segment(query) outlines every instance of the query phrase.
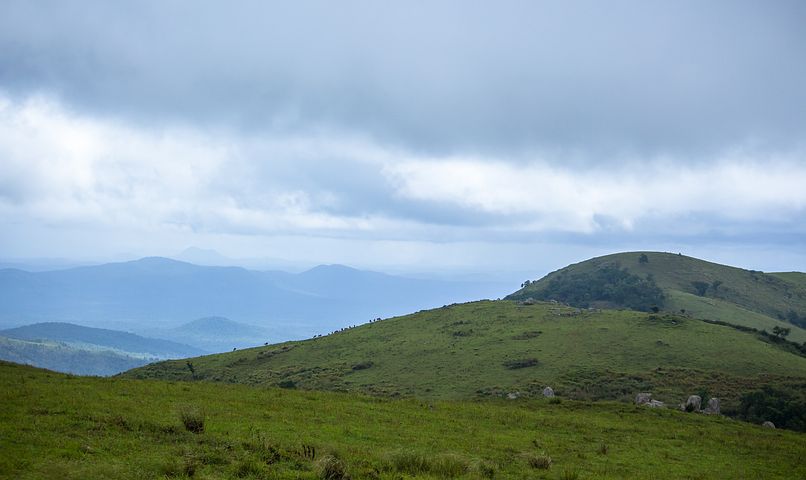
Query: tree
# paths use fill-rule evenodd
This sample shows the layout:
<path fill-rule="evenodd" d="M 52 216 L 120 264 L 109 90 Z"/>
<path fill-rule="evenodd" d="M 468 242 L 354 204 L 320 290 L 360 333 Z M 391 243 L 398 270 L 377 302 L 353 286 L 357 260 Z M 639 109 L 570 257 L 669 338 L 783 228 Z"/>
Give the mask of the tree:
<path fill-rule="evenodd" d="M 528 286 L 532 283 L 531 282 L 530 280 L 527 280 L 521 284 L 521 288 L 523 288 Z"/>
<path fill-rule="evenodd" d="M 776 336 L 782 338 L 784 338 L 789 335 L 791 329 L 777 326 L 776 325 L 773 329 L 772 333 Z"/>
<path fill-rule="evenodd" d="M 645 254 L 641 254 L 639 258 L 639 262 L 640 264 L 644 264 L 649 263 L 649 260 L 647 255 Z"/>
<path fill-rule="evenodd" d="M 714 293 L 716 293 L 719 287 L 723 282 L 719 280 L 714 280 L 711 285 L 712 290 L 713 288 Z"/>

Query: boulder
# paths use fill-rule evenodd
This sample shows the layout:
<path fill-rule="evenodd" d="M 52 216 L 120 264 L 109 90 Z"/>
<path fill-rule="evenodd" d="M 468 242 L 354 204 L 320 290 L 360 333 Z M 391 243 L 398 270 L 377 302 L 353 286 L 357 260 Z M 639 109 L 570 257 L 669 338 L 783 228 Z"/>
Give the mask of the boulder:
<path fill-rule="evenodd" d="M 698 395 L 692 395 L 688 397 L 688 398 L 684 406 L 684 410 L 690 412 L 699 412 L 701 409 L 702 398 Z"/>
<path fill-rule="evenodd" d="M 645 405 L 652 408 L 665 408 L 665 403 L 654 399 L 646 403 Z"/>
<path fill-rule="evenodd" d="M 652 398 L 652 394 L 650 393 L 638 393 L 636 397 L 635 402 L 637 405 L 641 405 L 646 404 L 650 402 Z"/>
<path fill-rule="evenodd" d="M 769 421 L 766 421 L 762 423 L 762 427 L 767 428 L 775 429 L 776 428 L 773 422 Z"/>
<path fill-rule="evenodd" d="M 713 397 L 709 399 L 708 404 L 704 412 L 705 414 L 720 415 L 720 402 L 718 398 L 713 398 Z"/>
<path fill-rule="evenodd" d="M 507 399 L 512 400 L 519 398 L 520 394 L 519 392 L 512 392 L 507 394 Z"/>
<path fill-rule="evenodd" d="M 548 386 L 544 388 L 542 393 L 544 397 L 554 397 L 555 395 L 554 390 L 549 386 Z"/>

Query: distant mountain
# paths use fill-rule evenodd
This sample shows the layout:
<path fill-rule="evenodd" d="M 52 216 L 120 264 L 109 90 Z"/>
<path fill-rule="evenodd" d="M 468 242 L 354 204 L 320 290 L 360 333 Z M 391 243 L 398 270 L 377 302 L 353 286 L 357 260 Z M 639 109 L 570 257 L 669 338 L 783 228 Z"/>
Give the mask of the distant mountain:
<path fill-rule="evenodd" d="M 771 331 L 776 327 L 790 329 L 789 339 L 800 342 L 806 340 L 806 274 L 798 272 L 780 273 L 767 273 L 727 266 L 673 253 L 649 252 L 629 252 L 598 257 L 565 267 L 527 285 L 506 298 L 516 300 L 531 298 L 539 300 L 556 300 L 580 307 L 597 306 L 627 308 L 648 311 L 654 308 Z"/>
<path fill-rule="evenodd" d="M 238 348 L 252 347 L 269 342 L 270 334 L 267 329 L 251 325 L 235 322 L 227 318 L 215 316 L 200 318 L 171 329 L 155 330 L 149 333 L 157 337 L 170 339 L 175 341 L 189 344 L 209 352 L 222 352 Z"/>
<path fill-rule="evenodd" d="M 102 348 L 124 352 L 130 355 L 162 359 L 169 358 L 179 358 L 203 354 L 204 350 L 196 348 L 183 344 L 160 339 L 147 338 L 127 332 L 87 327 L 68 323 L 52 322 L 29 325 L 0 331 L 0 336 L 21 340 L 38 342 L 43 341 L 59 342 L 79 348 L 87 346 L 93 349 Z"/>
<path fill-rule="evenodd" d="M 154 358 L 136 357 L 110 350 L 81 348 L 65 343 L 50 341 L 27 341 L 4 337 L 0 336 L 0 360 L 5 360 L 71 374 L 104 376 L 113 375 L 133 368 L 142 366 L 159 359 Z"/>
<path fill-rule="evenodd" d="M 299 274 L 273 271 L 257 271 L 236 267 L 201 266 L 159 257 L 152 257 L 135 261 L 44 272 L 30 272 L 13 269 L 0 270 L 0 327 L 39 322 L 65 322 L 142 332 L 175 328 L 193 318 L 220 316 L 264 328 L 268 331 L 267 340 L 273 342 L 295 338 L 302 338 L 365 322 L 372 318 L 393 316 L 446 304 L 481 298 L 498 297 L 511 290 L 506 284 L 412 279 L 356 270 L 341 266 L 321 266 Z"/>

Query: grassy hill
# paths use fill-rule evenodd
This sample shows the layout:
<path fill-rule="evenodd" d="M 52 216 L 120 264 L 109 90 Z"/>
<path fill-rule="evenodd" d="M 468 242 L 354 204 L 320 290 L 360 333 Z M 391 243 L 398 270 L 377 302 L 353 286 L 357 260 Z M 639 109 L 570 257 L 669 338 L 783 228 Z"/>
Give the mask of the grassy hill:
<path fill-rule="evenodd" d="M 402 400 L 322 392 L 308 392 L 200 382 L 173 382 L 73 377 L 0 362 L 0 478 L 125 479 L 212 478 L 343 479 L 461 478 L 466 479 L 640 479 L 743 478 L 786 479 L 806 477 L 804 434 L 766 428 L 722 418 L 608 402 L 589 403 L 564 400 L 526 399 L 478 402 Z M 192 433 L 185 426 L 201 425 L 204 431 Z"/>
<path fill-rule="evenodd" d="M 774 327 L 791 328 L 790 339 L 799 342 L 806 342 L 806 274 L 796 272 L 771 274 L 717 264 L 677 254 L 653 252 L 627 252 L 599 257 L 565 267 L 531 283 L 507 298 L 518 300 L 532 297 L 538 299 L 555 299 L 579 306 L 595 305 L 650 310 L 654 305 L 671 312 L 685 312 L 690 315 L 771 331 Z M 662 295 L 661 299 L 651 296 L 654 291 L 646 285 L 655 286 Z"/>
<path fill-rule="evenodd" d="M 632 399 L 637 392 L 652 391 L 659 399 L 675 404 L 700 391 L 721 398 L 728 406 L 734 405 L 741 394 L 767 384 L 803 390 L 806 386 L 806 358 L 764 336 L 677 315 L 610 310 L 583 311 L 550 303 L 520 305 L 513 301 L 482 301 L 450 306 L 363 325 L 323 337 L 184 360 L 160 362 L 124 373 L 125 377 L 208 381 L 360 392 L 378 395 L 449 399 L 491 397 L 519 391 L 524 396 L 537 396 L 549 384 L 562 396 L 583 399 Z"/>

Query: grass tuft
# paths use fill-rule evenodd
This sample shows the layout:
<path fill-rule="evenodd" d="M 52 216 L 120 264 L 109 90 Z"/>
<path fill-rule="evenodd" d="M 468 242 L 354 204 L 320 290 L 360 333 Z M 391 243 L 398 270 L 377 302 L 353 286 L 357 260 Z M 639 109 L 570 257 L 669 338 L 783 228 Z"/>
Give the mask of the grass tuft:
<path fill-rule="evenodd" d="M 316 467 L 319 478 L 323 480 L 345 480 L 350 478 L 346 471 L 346 464 L 340 459 L 333 455 L 325 455 L 317 462 Z"/>
<path fill-rule="evenodd" d="M 179 413 L 180 420 L 187 431 L 197 434 L 203 433 L 205 428 L 205 415 L 203 411 L 197 407 L 191 406 L 184 406 L 180 408 Z"/>

